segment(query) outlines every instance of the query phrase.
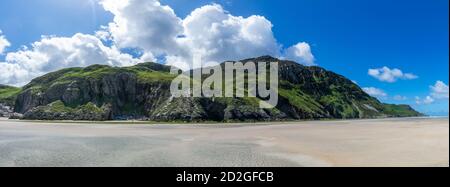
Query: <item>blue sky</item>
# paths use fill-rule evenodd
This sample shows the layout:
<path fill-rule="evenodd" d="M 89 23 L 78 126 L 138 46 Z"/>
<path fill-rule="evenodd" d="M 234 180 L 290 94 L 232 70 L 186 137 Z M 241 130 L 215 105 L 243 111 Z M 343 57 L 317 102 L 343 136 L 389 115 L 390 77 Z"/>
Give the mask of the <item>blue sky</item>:
<path fill-rule="evenodd" d="M 306 42 L 310 45 L 316 64 L 343 75 L 355 81 L 362 87 L 372 87 L 383 91 L 387 96 L 377 96 L 384 102 L 410 104 L 420 111 L 435 115 L 448 115 L 448 89 L 446 98 L 439 97 L 433 98 L 433 102 L 428 103 L 424 102 L 427 96 L 433 96 L 433 90 L 429 87 L 436 84 L 439 80 L 448 85 L 449 69 L 449 49 L 448 0 L 435 0 L 431 1 L 419 0 L 379 0 L 375 1 L 347 0 L 336 1 L 330 0 L 269 1 L 253 0 L 218 0 L 214 1 L 206 0 L 193 1 L 181 0 L 162 0 L 161 4 L 168 5 L 173 9 L 177 16 L 183 19 L 195 9 L 211 3 L 217 3 L 232 15 L 247 17 L 254 15 L 264 16 L 273 26 L 272 30 L 277 42 L 285 48 L 292 46 L 300 42 Z M 33 42 L 41 40 L 41 35 L 54 35 L 60 37 L 70 37 L 77 33 L 81 33 L 93 35 L 102 25 L 106 25 L 114 19 L 113 13 L 105 11 L 103 7 L 93 0 L 41 0 L 37 1 L 21 0 L 6 0 L 0 2 L 0 29 L 11 44 L 0 57 L 0 62 L 4 61 L 7 53 L 19 50 L 23 45 L 28 46 Z M 372 76 L 368 75 L 368 70 L 386 67 L 391 69 L 398 68 L 404 73 L 410 73 L 419 77 L 414 79 L 400 78 L 394 82 L 381 81 Z M 420 96 L 420 100 L 415 99 Z"/>

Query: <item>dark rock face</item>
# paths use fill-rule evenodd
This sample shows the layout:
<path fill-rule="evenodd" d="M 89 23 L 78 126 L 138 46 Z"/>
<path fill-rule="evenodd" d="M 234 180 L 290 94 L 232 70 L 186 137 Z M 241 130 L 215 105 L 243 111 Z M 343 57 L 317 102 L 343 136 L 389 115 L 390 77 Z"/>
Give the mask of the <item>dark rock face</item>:
<path fill-rule="evenodd" d="M 39 94 L 32 93 L 32 90 L 26 90 L 26 91 L 18 95 L 15 106 L 15 111 L 19 113 L 24 113 L 30 110 L 35 107 L 48 104 L 48 101 L 47 103 L 43 101 L 44 98 Z"/>
<path fill-rule="evenodd" d="M 19 94 L 16 104 L 16 111 L 25 114 L 30 111 L 39 106 L 45 106 L 55 101 L 60 100 L 67 106 L 78 106 L 86 103 L 91 102 L 99 106 L 106 104 L 110 104 L 111 116 L 124 116 L 128 115 L 141 114 L 146 111 L 151 111 L 158 107 L 160 103 L 169 97 L 168 91 L 171 86 L 163 83 L 147 84 L 138 84 L 136 76 L 129 73 L 117 73 L 119 74 L 105 76 L 101 80 L 85 79 L 74 80 L 68 84 L 55 85 L 50 87 L 44 92 L 40 92 L 36 93 L 31 90 L 27 90 Z M 24 116 L 28 118 L 29 114 Z M 40 117 L 32 117 L 35 119 Z M 72 117 L 65 117 L 69 119 Z M 87 118 L 81 118 L 87 120 Z"/>
<path fill-rule="evenodd" d="M 25 119 L 91 120 L 134 119 L 145 119 L 159 121 L 263 121 L 299 119 L 344 118 L 363 118 L 413 115 L 420 115 L 411 108 L 390 106 L 388 111 L 386 106 L 374 98 L 369 96 L 356 85 L 344 77 L 318 67 L 306 67 L 290 61 L 282 61 L 267 56 L 244 61 L 265 62 L 280 61 L 279 73 L 280 83 L 279 104 L 273 109 L 263 109 L 259 108 L 258 102 L 247 98 L 172 98 L 170 92 L 171 77 L 169 73 L 170 67 L 152 63 L 145 63 L 125 68 L 118 68 L 96 65 L 85 68 L 70 68 L 51 73 L 35 79 L 25 86 L 17 97 L 14 111 L 23 114 Z"/>
<path fill-rule="evenodd" d="M 0 117 L 9 117 L 11 113 L 12 114 L 13 113 L 12 108 L 8 106 L 6 106 L 0 103 Z"/>
<path fill-rule="evenodd" d="M 165 121 L 173 121 L 177 120 L 188 121 L 198 121 L 203 119 L 207 119 L 208 117 L 207 113 L 201 105 L 197 98 L 170 98 L 153 110 L 150 115 L 150 120 Z"/>

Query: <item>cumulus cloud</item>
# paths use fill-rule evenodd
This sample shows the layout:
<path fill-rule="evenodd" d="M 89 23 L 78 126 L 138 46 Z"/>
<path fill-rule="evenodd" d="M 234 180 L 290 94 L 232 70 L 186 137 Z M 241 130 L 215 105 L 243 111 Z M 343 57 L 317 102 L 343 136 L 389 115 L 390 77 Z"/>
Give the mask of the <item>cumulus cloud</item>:
<path fill-rule="evenodd" d="M 285 51 L 285 58 L 291 60 L 293 60 L 305 65 L 315 65 L 315 58 L 311 51 L 311 48 L 309 44 L 304 42 L 301 42 L 289 48 Z"/>
<path fill-rule="evenodd" d="M 423 99 L 419 97 L 415 97 L 416 103 L 416 104 L 420 105 L 424 104 L 426 105 L 431 104 L 435 102 L 435 99 L 434 98 L 430 96 L 427 96 Z"/>
<path fill-rule="evenodd" d="M 375 97 L 387 97 L 385 96 L 389 95 L 382 90 L 374 87 L 364 87 L 366 88 L 362 88 L 364 92 L 365 91 L 368 94 Z"/>
<path fill-rule="evenodd" d="M 442 81 L 437 81 L 435 84 L 435 85 L 430 86 L 431 92 L 431 96 L 437 99 L 448 99 L 449 97 L 449 88 L 447 84 L 446 84 Z"/>
<path fill-rule="evenodd" d="M 430 95 L 429 95 L 422 99 L 422 98 L 417 96 L 415 97 L 416 103 L 417 104 L 419 105 L 424 104 L 431 104 L 437 102 L 438 100 L 442 100 L 449 99 L 449 88 L 447 84 L 446 84 L 442 81 L 435 81 L 437 82 L 433 85 L 429 86 L 431 91 Z"/>
<path fill-rule="evenodd" d="M 186 47 L 182 48 L 190 49 L 187 53 L 194 54 L 199 53 L 203 56 L 203 61 L 207 62 L 212 61 L 220 62 L 228 60 L 237 60 L 245 58 L 266 55 L 279 56 L 280 47 L 273 35 L 271 22 L 264 17 L 254 15 L 246 18 L 242 17 L 234 16 L 225 11 L 221 6 L 217 4 L 203 6 L 195 10 L 183 20 L 184 33 L 185 37 L 178 40 L 181 45 Z"/>
<path fill-rule="evenodd" d="M 82 34 L 76 34 L 71 37 L 63 37 L 45 36 L 39 41 L 32 44 L 30 49 L 25 48 L 16 52 L 9 53 L 6 55 L 5 62 L 0 62 L 0 84 L 23 85 L 33 78 L 49 72 L 68 67 L 82 67 L 97 64 L 104 64 L 114 66 L 126 66 L 135 64 L 139 61 L 130 55 L 121 53 L 115 46 L 110 47 L 106 46 L 95 36 Z"/>
<path fill-rule="evenodd" d="M 373 77 L 383 82 L 387 82 L 391 83 L 395 82 L 400 79 L 407 80 L 417 79 L 419 77 L 418 76 L 411 73 L 403 73 L 402 70 L 396 68 L 392 69 L 389 68 L 385 66 L 386 67 L 375 69 L 369 69 L 368 74 Z"/>
<path fill-rule="evenodd" d="M 177 16 L 171 7 L 163 5 L 157 0 L 102 0 L 101 3 L 105 9 L 114 15 L 114 21 L 108 25 L 107 30 L 110 34 L 111 38 L 120 48 L 140 48 L 146 54 L 165 57 L 167 64 L 177 66 L 185 69 L 190 67 L 194 56 L 201 56 L 202 62 L 209 63 L 213 62 L 217 63 L 229 60 L 238 60 L 246 58 L 267 55 L 282 57 L 282 48 L 275 38 L 272 30 L 273 24 L 263 16 L 254 15 L 247 17 L 235 16 L 224 10 L 221 5 L 213 4 L 203 6 L 194 10 L 184 19 Z M 314 57 L 311 53 L 311 47 L 306 43 L 300 43 L 285 51 L 288 57 L 308 65 L 314 64 Z M 104 36 L 106 33 L 98 33 Z"/>
<path fill-rule="evenodd" d="M 265 55 L 280 57 L 286 56 L 307 65 L 314 65 L 314 57 L 311 52 L 311 48 L 308 44 L 303 42 L 284 50 L 275 38 L 272 30 L 273 24 L 263 16 L 253 15 L 248 17 L 236 16 L 224 10 L 222 6 L 215 4 L 203 6 L 194 10 L 184 19 L 177 16 L 171 7 L 161 4 L 159 0 L 99 0 L 102 7 L 113 15 L 113 20 L 107 25 L 100 28 L 94 35 L 82 34 L 77 34 L 71 37 L 45 37 L 18 51 L 7 53 L 4 61 L 0 63 L 0 84 L 22 85 L 34 78 L 43 74 L 63 68 L 78 66 L 86 66 L 94 64 L 105 64 L 115 66 L 126 66 L 145 61 L 156 61 L 179 67 L 183 69 L 189 69 L 194 57 L 200 56 L 205 64 L 214 64 L 228 60 L 236 60 Z M 1 50 L 10 45 L 4 37 L 0 35 L 0 44 Z M 137 51 L 132 55 L 120 52 L 130 50 Z"/>
<path fill-rule="evenodd" d="M 181 24 L 181 19 L 176 16 L 172 8 L 168 6 L 161 5 L 159 1 L 155 0 L 101 0 L 100 3 L 104 8 L 105 10 L 110 12 L 114 15 L 113 22 L 109 23 L 107 30 L 110 34 L 110 36 L 118 47 L 123 48 L 139 48 L 144 50 L 149 53 L 153 53 L 157 55 L 161 55 L 170 52 L 176 51 L 178 46 L 176 42 L 177 36 L 181 35 L 183 31 Z"/>
<path fill-rule="evenodd" d="M 11 45 L 10 43 L 3 34 L 1 30 L 0 31 L 0 55 L 4 53 L 5 49 Z"/>

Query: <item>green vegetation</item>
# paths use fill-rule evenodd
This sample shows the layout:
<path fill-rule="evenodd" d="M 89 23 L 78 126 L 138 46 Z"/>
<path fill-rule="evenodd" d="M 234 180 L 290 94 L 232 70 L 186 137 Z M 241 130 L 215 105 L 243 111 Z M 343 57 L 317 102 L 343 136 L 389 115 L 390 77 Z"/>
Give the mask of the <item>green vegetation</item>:
<path fill-rule="evenodd" d="M 35 79 L 31 81 L 28 85 L 24 87 L 24 90 L 29 89 L 36 93 L 44 91 L 54 86 L 61 85 L 67 85 L 75 81 L 82 80 L 91 80 L 93 81 L 100 80 L 108 76 L 114 76 L 125 73 L 128 73 L 136 76 L 139 82 L 142 83 L 167 82 L 172 80 L 176 77 L 170 73 L 168 67 L 154 63 L 148 63 L 144 63 L 129 67 L 113 67 L 105 65 L 94 65 L 84 68 L 70 68 L 64 69 L 51 73 L 45 75 Z"/>
<path fill-rule="evenodd" d="M 384 113 L 391 117 L 406 117 L 421 116 L 423 115 L 411 108 L 410 106 L 406 105 L 401 105 L 387 104 L 383 104 L 384 108 L 383 109 L 383 113 Z"/>
<path fill-rule="evenodd" d="M 20 100 L 14 110 L 26 114 L 24 119 L 41 119 L 98 120 L 138 118 L 159 121 L 247 121 L 291 120 L 310 119 L 341 119 L 418 116 L 420 114 L 407 105 L 393 105 L 383 104 L 375 98 L 369 96 L 358 86 L 344 77 L 319 67 L 306 67 L 290 61 L 281 61 L 279 65 L 279 103 L 274 109 L 263 109 L 258 106 L 264 99 L 256 97 L 248 97 L 248 86 L 233 87 L 234 91 L 244 91 L 245 97 L 241 98 L 234 97 L 198 98 L 172 98 L 170 92 L 170 82 L 178 76 L 170 74 L 170 67 L 155 63 L 144 63 L 128 67 L 114 67 L 103 65 L 94 65 L 84 68 L 69 68 L 44 75 L 33 80 L 22 89 L 16 88 L 8 88 L 0 89 L 0 98 L 15 98 L 20 91 Z M 263 57 L 256 59 L 248 59 L 255 62 L 263 62 L 278 60 L 271 57 Z M 223 79 L 222 87 L 234 85 L 236 79 Z M 201 83 L 186 75 L 192 85 Z M 240 75 L 244 82 L 248 83 L 248 76 Z M 46 106 L 41 103 L 52 103 Z M 219 85 L 211 85 L 212 88 Z M 203 80 L 207 78 L 205 74 Z"/>
<path fill-rule="evenodd" d="M 92 103 L 88 103 L 84 105 L 81 105 L 75 108 L 66 106 L 62 101 L 59 100 L 45 106 L 40 106 L 31 110 L 33 111 L 25 114 L 27 119 L 51 120 L 89 120 L 100 121 L 107 120 L 107 113 L 106 109 L 98 107 Z"/>
<path fill-rule="evenodd" d="M 41 108 L 40 109 L 46 111 L 44 112 L 57 113 L 73 113 L 77 112 L 84 113 L 102 113 L 103 111 L 102 109 L 98 107 L 94 104 L 89 102 L 87 104 L 76 107 L 75 108 L 66 106 L 62 101 L 59 100 Z"/>
<path fill-rule="evenodd" d="M 122 68 L 106 66 L 102 65 L 95 65 L 82 69 L 74 69 L 74 71 L 68 72 L 58 79 L 59 80 L 70 80 L 76 78 L 81 78 L 100 79 L 104 77 L 104 76 L 111 75 L 116 73 L 123 72 Z"/>
<path fill-rule="evenodd" d="M 162 81 L 166 82 L 170 82 L 177 76 L 168 73 L 153 71 L 139 71 L 135 73 L 137 73 L 138 81 L 141 83 L 152 83 Z"/>
<path fill-rule="evenodd" d="M 74 109 L 69 107 L 66 107 L 64 103 L 62 101 L 58 100 L 59 101 L 56 101 L 50 104 L 46 107 L 44 108 L 49 112 L 58 113 L 62 113 L 66 112 L 69 113 L 74 111 Z"/>
<path fill-rule="evenodd" d="M 1 103 L 5 104 L 9 106 L 13 106 L 16 98 L 19 93 L 20 93 L 21 89 L 21 88 L 14 87 L 8 86 L 0 85 L 0 103 Z"/>
<path fill-rule="evenodd" d="M 279 95 L 285 98 L 294 106 L 303 111 L 313 113 L 318 113 L 322 110 L 321 105 L 309 96 L 303 93 L 299 90 L 292 89 L 290 90 L 283 89 L 279 89 Z"/>

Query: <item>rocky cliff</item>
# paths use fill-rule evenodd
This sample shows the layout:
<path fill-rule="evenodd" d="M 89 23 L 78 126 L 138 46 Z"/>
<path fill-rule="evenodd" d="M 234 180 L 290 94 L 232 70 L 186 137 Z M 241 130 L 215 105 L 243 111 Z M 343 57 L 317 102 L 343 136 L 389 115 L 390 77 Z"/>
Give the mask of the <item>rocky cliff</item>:
<path fill-rule="evenodd" d="M 21 91 L 21 89 L 16 87 L 8 86 L 4 85 L 0 85 L 0 117 L 11 117 L 9 116 L 13 115 L 13 109 L 14 103 L 16 99 L 17 94 Z"/>
<path fill-rule="evenodd" d="M 99 65 L 90 66 L 85 68 L 70 68 L 51 73 L 35 79 L 21 89 L 20 93 L 16 95 L 14 111 L 23 114 L 25 119 L 58 119 L 89 120 L 136 119 L 163 121 L 246 121 L 290 120 L 303 119 L 342 119 L 415 116 L 422 115 L 408 106 L 402 105 L 387 105 L 368 95 L 360 88 L 351 81 L 342 76 L 318 67 L 306 67 L 290 61 L 283 61 L 267 56 L 244 60 L 243 61 L 265 62 L 280 61 L 279 72 L 280 83 L 279 92 L 279 104 L 273 109 L 259 109 L 259 98 L 172 98 L 170 92 L 170 85 L 175 76 L 169 73 L 170 67 L 154 63 L 145 63 L 130 67 L 121 68 Z"/>

